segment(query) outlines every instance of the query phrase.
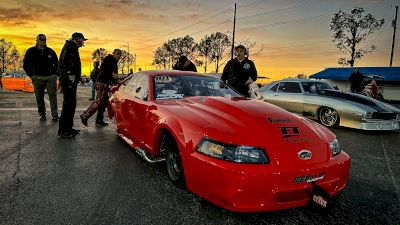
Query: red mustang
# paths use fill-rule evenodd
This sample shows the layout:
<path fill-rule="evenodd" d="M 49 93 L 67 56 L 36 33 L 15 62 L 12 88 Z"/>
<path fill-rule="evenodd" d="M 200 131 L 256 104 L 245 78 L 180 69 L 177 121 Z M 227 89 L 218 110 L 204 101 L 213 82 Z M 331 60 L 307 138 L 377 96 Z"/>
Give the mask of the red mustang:
<path fill-rule="evenodd" d="M 192 72 L 175 71 L 143 71 L 131 76 L 112 90 L 113 94 L 109 101 L 109 115 L 115 119 L 118 135 L 133 147 L 144 158 L 151 163 L 165 160 L 169 177 L 176 186 L 187 189 L 225 209 L 244 212 L 276 210 L 303 206 L 310 202 L 314 202 L 323 207 L 330 203 L 330 198 L 343 190 L 349 177 L 350 158 L 340 147 L 335 135 L 324 127 L 308 119 L 297 116 L 271 104 L 243 97 L 217 78 Z"/>

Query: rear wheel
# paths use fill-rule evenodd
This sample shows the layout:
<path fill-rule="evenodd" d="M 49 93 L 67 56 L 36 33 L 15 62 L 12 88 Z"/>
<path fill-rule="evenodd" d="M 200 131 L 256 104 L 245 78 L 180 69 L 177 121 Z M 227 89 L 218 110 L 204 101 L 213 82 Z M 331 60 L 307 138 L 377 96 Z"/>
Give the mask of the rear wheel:
<path fill-rule="evenodd" d="M 179 188 L 184 189 L 185 187 L 185 182 L 183 166 L 180 151 L 176 142 L 172 136 L 172 135 L 164 133 L 161 137 L 160 146 L 159 152 L 161 153 L 166 152 L 166 161 L 168 174 L 170 179 L 175 186 Z"/>
<path fill-rule="evenodd" d="M 327 127 L 331 127 L 336 126 L 339 124 L 340 119 L 339 115 L 335 109 L 327 107 L 322 107 L 319 111 L 319 119 L 320 123 Z"/>

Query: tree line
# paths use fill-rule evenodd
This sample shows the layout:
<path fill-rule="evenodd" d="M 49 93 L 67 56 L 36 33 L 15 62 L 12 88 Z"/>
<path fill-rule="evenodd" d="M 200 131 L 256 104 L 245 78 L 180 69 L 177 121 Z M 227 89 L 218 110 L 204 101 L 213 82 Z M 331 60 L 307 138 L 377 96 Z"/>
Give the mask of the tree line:
<path fill-rule="evenodd" d="M 188 35 L 172 39 L 165 42 L 153 52 L 154 56 L 152 64 L 159 69 L 171 69 L 181 55 L 187 56 L 195 65 L 203 68 L 206 74 L 209 66 L 214 63 L 215 72 L 219 72 L 221 66 L 230 58 L 232 41 L 228 35 L 220 32 L 209 35 L 204 36 L 198 43 L 194 41 L 194 38 Z M 363 8 L 356 7 L 348 12 L 341 10 L 333 16 L 329 25 L 332 34 L 333 40 L 340 52 L 344 53 L 345 57 L 339 58 L 338 63 L 339 65 L 354 67 L 356 60 L 360 60 L 362 57 L 376 49 L 375 45 L 360 47 L 362 42 L 370 35 L 381 28 L 384 23 L 384 19 L 377 19 L 371 14 L 366 14 Z M 24 55 L 19 52 L 14 44 L 2 38 L 0 41 L 0 64 L 1 72 L 8 70 L 21 70 Z M 131 66 L 136 60 L 134 56 L 126 51 L 122 50 L 122 56 L 118 63 L 121 73 L 125 73 L 125 69 Z M 260 55 L 263 50 L 263 47 L 254 52 L 253 50 L 257 44 L 248 39 L 241 42 L 247 49 L 249 56 Z M 91 53 L 91 60 L 102 62 L 107 53 L 106 49 L 102 48 L 98 48 Z"/>
<path fill-rule="evenodd" d="M 152 64 L 156 66 L 159 69 L 171 69 L 177 61 L 179 57 L 183 55 L 187 57 L 197 66 L 202 67 L 206 74 L 208 67 L 212 64 L 214 64 L 215 72 L 218 73 L 222 65 L 230 58 L 232 41 L 228 35 L 220 32 L 216 32 L 209 35 L 204 36 L 198 43 L 194 41 L 194 38 L 188 35 L 170 40 L 166 41 L 154 51 L 154 58 Z M 252 42 L 248 39 L 240 43 L 245 45 L 252 56 L 261 54 L 263 47 L 255 52 L 250 51 L 256 46 L 256 42 Z"/>

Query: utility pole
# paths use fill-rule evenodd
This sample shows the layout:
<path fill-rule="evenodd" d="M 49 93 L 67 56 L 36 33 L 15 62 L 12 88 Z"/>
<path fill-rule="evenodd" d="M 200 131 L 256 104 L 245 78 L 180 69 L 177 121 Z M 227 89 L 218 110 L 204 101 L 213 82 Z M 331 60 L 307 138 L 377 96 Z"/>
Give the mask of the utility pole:
<path fill-rule="evenodd" d="M 392 47 L 391 52 L 390 63 L 390 67 L 392 67 L 393 57 L 394 50 L 395 40 L 396 31 L 397 21 L 398 6 L 395 6 L 395 17 L 393 21 L 392 20 L 392 25 L 394 29 L 393 32 Z"/>
<path fill-rule="evenodd" d="M 136 53 L 134 53 L 134 71 L 133 71 L 135 74 L 136 70 L 136 62 L 137 62 L 136 58 L 136 56 L 137 58 Z"/>
<path fill-rule="evenodd" d="M 130 59 L 129 46 L 129 42 L 127 42 L 127 46 L 128 50 L 127 53 L 128 51 L 128 56 L 127 60 L 128 64 L 128 71 L 127 69 L 129 75 L 130 69 Z"/>
<path fill-rule="evenodd" d="M 5 48 L 4 43 L 5 45 L 5 41 L 3 38 L 2 43 L 2 71 L 0 72 L 4 73 L 5 71 Z"/>
<path fill-rule="evenodd" d="M 235 2 L 234 9 L 234 14 L 233 29 L 232 44 L 231 59 L 233 59 L 234 52 L 235 36 L 235 32 L 236 16 L 236 4 Z"/>

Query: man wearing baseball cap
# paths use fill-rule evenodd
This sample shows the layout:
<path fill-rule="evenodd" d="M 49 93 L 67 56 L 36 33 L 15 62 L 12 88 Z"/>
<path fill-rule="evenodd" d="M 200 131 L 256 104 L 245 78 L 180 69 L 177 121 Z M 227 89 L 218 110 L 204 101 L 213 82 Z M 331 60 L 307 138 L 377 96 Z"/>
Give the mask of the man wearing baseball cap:
<path fill-rule="evenodd" d="M 83 33 L 76 32 L 72 34 L 70 39 L 66 41 L 59 58 L 59 70 L 60 78 L 59 78 L 62 90 L 63 90 L 63 105 L 59 125 L 58 136 L 65 138 L 72 138 L 81 131 L 79 130 L 73 129 L 73 123 L 74 115 L 76 107 L 76 99 L 77 85 L 81 79 L 81 62 L 79 52 L 80 47 L 84 46 L 84 41 L 89 40 L 84 37 Z"/>
<path fill-rule="evenodd" d="M 232 59 L 225 65 L 221 79 L 225 83 L 230 85 L 241 94 L 249 98 L 249 84 L 257 80 L 257 71 L 254 62 L 250 60 L 245 56 L 249 54 L 248 53 L 246 47 L 242 45 L 237 45 L 235 49 L 236 58 Z"/>
<path fill-rule="evenodd" d="M 23 67 L 26 73 L 31 79 L 34 85 L 34 89 L 38 110 L 40 117 L 41 122 L 46 120 L 46 109 L 44 99 L 45 89 L 47 89 L 48 94 L 51 108 L 52 120 L 57 121 L 58 120 L 57 101 L 57 87 L 58 63 L 58 59 L 56 54 L 54 50 L 48 47 L 46 43 L 46 36 L 43 34 L 38 34 L 36 38 L 36 45 L 30 48 L 26 51 L 25 56 L 23 62 Z"/>

